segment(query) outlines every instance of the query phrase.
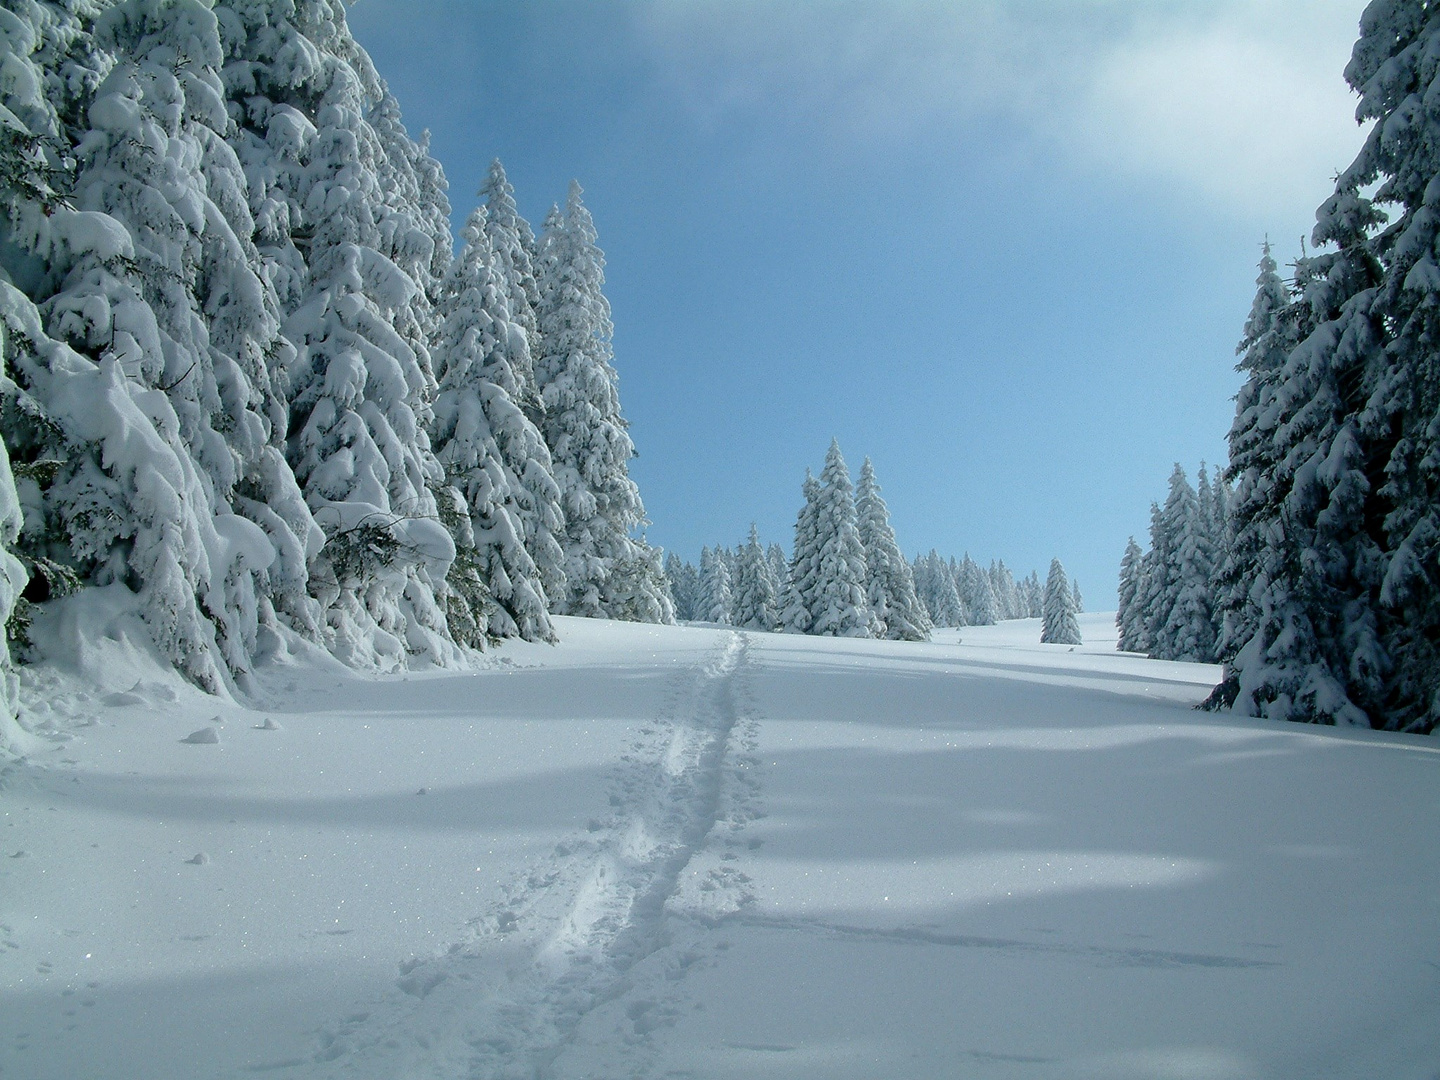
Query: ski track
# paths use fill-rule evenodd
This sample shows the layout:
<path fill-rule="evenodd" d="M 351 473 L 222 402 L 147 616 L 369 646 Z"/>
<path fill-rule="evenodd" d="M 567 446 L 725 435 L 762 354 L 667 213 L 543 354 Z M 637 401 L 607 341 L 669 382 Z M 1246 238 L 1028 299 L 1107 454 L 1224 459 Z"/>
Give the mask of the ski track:
<path fill-rule="evenodd" d="M 471 922 L 469 937 L 435 957 L 402 963 L 394 993 L 322 1031 L 310 1066 L 338 1077 L 400 1076 L 500 1080 L 553 1080 L 570 1075 L 566 1054 L 580 1050 L 586 1075 L 604 1057 L 631 1076 L 645 1075 L 651 1032 L 676 1022 L 686 1004 L 682 980 L 696 966 L 711 963 L 720 945 L 707 939 L 709 927 L 754 905 L 749 878 L 737 864 L 750 845 L 738 834 L 760 815 L 756 720 L 747 672 L 750 639 L 732 630 L 701 662 L 672 676 L 661 718 L 645 724 L 614 775 L 608 818 L 590 820 L 587 833 L 567 841 L 501 891 L 502 899 Z M 280 1071 L 302 1064 L 283 1061 Z"/>

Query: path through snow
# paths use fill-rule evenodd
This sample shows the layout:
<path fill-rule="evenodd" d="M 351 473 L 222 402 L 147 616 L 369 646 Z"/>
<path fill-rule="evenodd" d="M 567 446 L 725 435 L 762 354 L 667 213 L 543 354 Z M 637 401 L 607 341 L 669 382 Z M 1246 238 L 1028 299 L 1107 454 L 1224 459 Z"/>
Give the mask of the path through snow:
<path fill-rule="evenodd" d="M 582 1060 L 587 1071 L 609 1058 L 630 1073 L 645 1056 L 651 1032 L 673 1025 L 680 1013 L 679 983 L 714 947 L 704 942 L 703 927 L 754 904 L 748 877 L 733 865 L 746 823 L 759 814 L 757 725 L 748 678 L 749 635 L 731 630 L 699 663 L 671 675 L 663 714 L 642 727 L 614 775 L 607 816 L 589 821 L 588 834 L 562 843 L 503 890 L 503 896 L 471 924 L 471 934 L 436 957 L 404 964 L 396 987 L 412 1001 L 394 1000 L 327 1035 L 338 1075 L 537 1080 L 567 1074 L 568 1059 Z"/>

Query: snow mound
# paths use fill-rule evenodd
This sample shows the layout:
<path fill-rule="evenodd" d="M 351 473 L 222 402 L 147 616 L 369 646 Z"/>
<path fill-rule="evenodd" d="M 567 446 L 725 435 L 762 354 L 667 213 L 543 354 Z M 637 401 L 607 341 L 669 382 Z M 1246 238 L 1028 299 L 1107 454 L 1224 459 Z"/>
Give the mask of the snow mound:
<path fill-rule="evenodd" d="M 214 727 L 207 726 L 191 733 L 180 740 L 184 744 L 203 745 L 218 744 L 220 740 L 217 731 Z"/>

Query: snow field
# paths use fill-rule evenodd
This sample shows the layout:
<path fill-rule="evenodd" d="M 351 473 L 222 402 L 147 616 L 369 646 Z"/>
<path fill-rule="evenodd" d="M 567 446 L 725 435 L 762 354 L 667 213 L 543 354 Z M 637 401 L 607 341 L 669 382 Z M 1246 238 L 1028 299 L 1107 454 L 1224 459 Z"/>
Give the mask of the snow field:
<path fill-rule="evenodd" d="M 197 1061 L 216 1074 L 340 1051 L 377 990 L 426 976 L 398 968 L 449 948 L 525 866 L 543 863 L 607 809 L 611 773 L 639 729 L 634 719 L 661 713 L 667 663 L 683 666 L 704 651 L 704 634 L 661 644 L 644 673 L 609 668 L 615 650 L 587 651 L 581 623 L 561 664 L 535 686 L 535 658 L 557 659 L 548 645 L 515 648 L 488 670 L 364 679 L 325 662 L 274 670 L 271 708 L 245 710 L 190 691 L 145 657 L 103 651 L 103 663 L 134 692 L 99 692 L 50 671 L 53 696 L 91 725 L 76 729 L 61 716 L 26 763 L 10 766 L 0 798 L 3 856 L 0 871 L 0 923 L 7 925 L 0 960 L 6 1006 L 0 1024 L 0 1076 L 193 1076 Z M 217 727 L 218 745 L 190 745 L 181 740 L 202 726 Z M 67 989 L 96 1003 L 76 1010 Z"/>
<path fill-rule="evenodd" d="M 41 726 L 28 757 L 5 767 L 0 807 L 0 1077 L 644 1077 L 1431 1078 L 1440 1059 L 1437 861 L 1430 828 L 1440 756 L 1427 740 L 1195 713 L 1216 669 L 1116 654 L 1110 614 L 1080 615 L 1083 646 L 1038 645 L 1039 619 L 965 628 L 928 645 L 559 619 L 560 646 L 510 643 L 468 671 L 362 678 L 315 657 L 278 657 L 263 670 L 254 708 L 221 703 L 187 689 L 144 653 L 102 634 L 86 656 L 29 673 L 25 694 Z M 217 730 L 215 745 L 180 741 L 205 726 Z"/>

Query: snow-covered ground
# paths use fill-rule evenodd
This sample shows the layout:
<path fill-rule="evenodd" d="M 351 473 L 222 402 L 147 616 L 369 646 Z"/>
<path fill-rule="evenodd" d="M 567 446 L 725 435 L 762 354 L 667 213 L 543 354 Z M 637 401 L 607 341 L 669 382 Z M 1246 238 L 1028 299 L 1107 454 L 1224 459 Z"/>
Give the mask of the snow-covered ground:
<path fill-rule="evenodd" d="M 1034 620 L 950 633 L 925 646 L 559 619 L 561 646 L 506 645 L 466 672 L 360 677 L 317 658 L 277 657 L 262 670 L 252 708 L 207 699 L 179 683 L 132 641 L 118 607 L 109 632 L 81 639 L 59 619 L 36 629 L 62 663 L 26 676 L 32 738 L 0 780 L 0 1078 L 398 1077 L 1033 1078 L 1427 1078 L 1440 1070 L 1440 744 L 1412 737 L 1295 727 L 1194 712 L 1216 669 L 1116 655 L 1109 613 L 1082 616 L 1085 647 L 1040 646 Z"/>

